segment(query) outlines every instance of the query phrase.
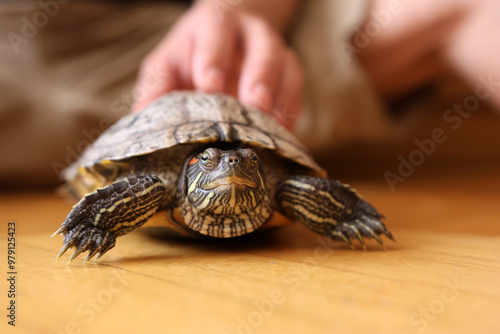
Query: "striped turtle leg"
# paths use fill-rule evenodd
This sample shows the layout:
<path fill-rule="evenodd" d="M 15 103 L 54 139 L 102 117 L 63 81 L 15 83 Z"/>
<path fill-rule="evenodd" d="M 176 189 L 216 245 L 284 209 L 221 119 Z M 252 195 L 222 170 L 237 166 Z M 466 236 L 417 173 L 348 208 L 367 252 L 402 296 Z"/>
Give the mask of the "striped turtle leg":
<path fill-rule="evenodd" d="M 364 237 L 376 239 L 382 245 L 382 240 L 378 235 L 383 234 L 394 240 L 392 235 L 381 220 L 382 216 L 375 208 L 365 201 L 353 190 L 337 181 L 307 176 L 293 176 L 282 181 L 277 188 L 277 200 L 283 212 L 292 219 L 299 221 L 312 230 L 335 240 L 347 242 L 354 249 L 351 240 L 356 238 L 365 249 Z"/>
<path fill-rule="evenodd" d="M 162 202 L 165 194 L 165 186 L 159 178 L 153 175 L 144 175 L 134 178 L 130 178 L 99 189 L 86 195 L 74 206 L 59 230 L 53 234 L 64 234 L 63 247 L 57 256 L 56 260 L 70 248 L 76 248 L 75 253 L 71 256 L 70 261 L 85 251 L 89 251 L 88 260 L 98 254 L 97 259 L 114 247 L 116 238 L 141 226 L 154 214 Z"/>

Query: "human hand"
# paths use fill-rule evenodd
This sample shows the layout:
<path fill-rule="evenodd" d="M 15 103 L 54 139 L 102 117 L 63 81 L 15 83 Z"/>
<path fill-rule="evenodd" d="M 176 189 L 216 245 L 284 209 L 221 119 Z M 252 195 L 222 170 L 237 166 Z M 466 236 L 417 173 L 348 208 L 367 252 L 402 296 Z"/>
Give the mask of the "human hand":
<path fill-rule="evenodd" d="M 238 97 L 242 103 L 252 105 L 272 115 L 281 123 L 291 129 L 295 122 L 301 107 L 303 77 L 301 65 L 294 53 L 285 43 L 281 35 L 265 20 L 240 8 L 228 13 L 221 19 L 216 11 L 205 1 L 199 1 L 182 17 L 153 51 L 146 57 L 141 65 L 135 89 L 135 100 L 134 110 L 139 110 L 161 95 L 176 89 L 194 89 L 206 92 L 224 92 Z"/>

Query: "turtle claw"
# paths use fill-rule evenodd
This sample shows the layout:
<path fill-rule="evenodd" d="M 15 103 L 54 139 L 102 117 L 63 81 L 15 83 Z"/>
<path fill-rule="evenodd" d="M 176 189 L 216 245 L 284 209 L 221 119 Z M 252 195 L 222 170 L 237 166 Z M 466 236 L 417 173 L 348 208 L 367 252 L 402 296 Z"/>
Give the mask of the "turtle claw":
<path fill-rule="evenodd" d="M 95 249 L 89 252 L 88 256 L 85 258 L 84 262 L 86 262 L 90 260 L 99 252 L 99 248 Z"/>
<path fill-rule="evenodd" d="M 366 246 L 363 237 L 356 226 L 351 224 L 351 225 L 344 223 L 342 226 L 349 229 L 354 232 L 354 235 L 347 233 L 347 230 L 346 232 L 347 238 L 351 238 L 355 237 L 359 242 L 364 250 L 366 251 Z"/>
<path fill-rule="evenodd" d="M 344 242 L 353 250 L 355 250 L 355 246 L 352 243 L 347 234 L 341 231 L 337 231 L 333 230 L 335 231 L 331 231 L 331 238 L 335 240 L 343 241 Z"/>
<path fill-rule="evenodd" d="M 345 241 L 349 246 L 352 250 L 356 250 L 356 248 L 354 244 L 352 244 L 351 240 L 347 238 L 346 237 L 346 241 Z"/>
<path fill-rule="evenodd" d="M 73 253 L 68 261 L 68 265 L 70 263 L 79 255 L 84 251 L 84 247 L 81 247 L 79 248 Z"/>
<path fill-rule="evenodd" d="M 372 238 L 373 238 L 382 246 L 384 246 L 383 240 L 374 232 L 372 230 L 372 235 L 371 233 Z"/>
<path fill-rule="evenodd" d="M 85 261 L 89 260 L 98 253 L 99 254 L 96 260 L 99 258 L 115 246 L 115 236 L 111 233 L 91 226 L 77 225 L 76 227 L 68 231 L 64 232 L 64 245 L 57 257 L 56 261 L 70 248 L 77 248 L 68 261 L 68 264 L 81 254 L 89 250 L 89 254 Z"/>
<path fill-rule="evenodd" d="M 368 216 L 362 215 L 361 217 L 338 225 L 331 225 L 330 236 L 335 240 L 342 241 L 348 244 L 350 248 L 354 250 L 355 248 L 352 242 L 354 239 L 358 240 L 361 245 L 362 249 L 366 251 L 367 249 L 365 242 L 365 238 L 372 238 L 380 244 L 383 249 L 387 249 L 380 235 L 383 234 L 395 242 L 394 238 L 382 222 L 373 216 Z"/>
<path fill-rule="evenodd" d="M 64 226 L 60 227 L 54 234 L 52 234 L 50 238 L 51 238 L 59 234 L 61 234 L 67 231 L 67 228 Z"/>
<path fill-rule="evenodd" d="M 365 252 L 367 250 L 363 237 L 358 233 L 360 232 L 356 233 L 356 237 L 358 241 L 359 241 L 362 246 L 362 248 Z"/>
<path fill-rule="evenodd" d="M 53 261 L 57 261 L 71 246 L 68 244 L 64 244 L 64 245 L 61 249 L 57 256 L 56 255 L 56 259 Z"/>
<path fill-rule="evenodd" d="M 106 253 L 111 249 L 114 247 L 114 243 L 109 245 L 108 245 L 103 249 L 101 250 L 97 256 L 94 261 L 97 261 L 98 260 Z"/>
<path fill-rule="evenodd" d="M 394 242 L 397 242 L 396 239 L 395 239 L 390 231 L 386 229 L 385 229 L 381 232 L 385 235 L 391 240 Z"/>
<path fill-rule="evenodd" d="M 99 252 L 99 253 L 94 260 L 95 261 L 99 260 L 105 253 L 106 252 Z"/>

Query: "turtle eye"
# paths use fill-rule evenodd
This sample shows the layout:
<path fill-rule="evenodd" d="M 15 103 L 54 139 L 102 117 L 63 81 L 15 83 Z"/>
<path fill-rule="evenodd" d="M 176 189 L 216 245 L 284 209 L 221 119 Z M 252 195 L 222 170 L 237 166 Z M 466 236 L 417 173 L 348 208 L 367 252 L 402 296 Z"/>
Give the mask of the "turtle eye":
<path fill-rule="evenodd" d="M 201 156 L 200 158 L 201 162 L 203 165 L 207 165 L 207 164 L 209 161 L 210 157 L 208 153 L 206 152 L 204 152 Z"/>
<path fill-rule="evenodd" d="M 196 161 L 200 163 L 199 166 L 201 166 L 203 171 L 205 172 L 209 172 L 211 171 L 219 165 L 220 155 L 220 154 L 219 150 L 213 148 L 209 148 L 202 152 L 197 155 L 196 156 Z"/>
<path fill-rule="evenodd" d="M 254 165 L 258 162 L 257 156 L 256 154 L 252 152 L 249 157 L 249 160 L 253 166 Z"/>

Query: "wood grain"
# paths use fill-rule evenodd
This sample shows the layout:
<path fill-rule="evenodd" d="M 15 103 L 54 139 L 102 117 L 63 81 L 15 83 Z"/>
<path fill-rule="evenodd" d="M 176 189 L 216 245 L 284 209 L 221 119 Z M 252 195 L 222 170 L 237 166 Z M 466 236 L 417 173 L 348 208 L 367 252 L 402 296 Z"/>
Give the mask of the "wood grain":
<path fill-rule="evenodd" d="M 7 221 L 14 220 L 18 227 L 18 319 L 16 328 L 7 326 L 4 314 L 7 303 L 5 279 L 0 285 L 2 320 L 0 333 L 349 333 L 499 333 L 500 287 L 500 181 L 496 164 L 462 176 L 460 168 L 454 170 L 429 164 L 392 193 L 381 178 L 357 178 L 341 174 L 388 217 L 387 224 L 397 239 L 397 244 L 386 241 L 387 251 L 370 241 L 368 251 L 352 251 L 343 245 L 331 244 L 301 226 L 230 240 L 196 241 L 153 236 L 149 233 L 135 232 L 119 239 L 117 246 L 97 263 L 82 263 L 80 258 L 66 266 L 67 254 L 58 262 L 52 262 L 63 243 L 60 236 L 49 239 L 73 205 L 47 191 L 5 192 L 0 195 L 1 244 L 5 246 Z M 6 247 L 2 246 L 0 261 L 4 269 Z"/>

